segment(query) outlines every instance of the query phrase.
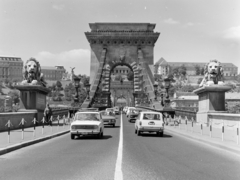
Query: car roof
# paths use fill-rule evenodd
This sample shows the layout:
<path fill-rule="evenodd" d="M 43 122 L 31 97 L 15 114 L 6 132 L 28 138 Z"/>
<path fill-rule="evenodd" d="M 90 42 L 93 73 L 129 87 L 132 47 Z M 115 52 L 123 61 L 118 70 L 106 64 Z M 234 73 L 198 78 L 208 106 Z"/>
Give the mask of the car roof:
<path fill-rule="evenodd" d="M 80 111 L 75 114 L 81 114 L 86 113 L 91 114 L 89 113 L 99 114 L 99 112 L 97 111 Z"/>
<path fill-rule="evenodd" d="M 145 114 L 161 114 L 161 112 L 157 112 L 149 111 L 143 111 L 140 113 Z"/>
<path fill-rule="evenodd" d="M 79 112 L 97 112 L 98 110 L 98 108 L 82 108 L 77 111 Z"/>

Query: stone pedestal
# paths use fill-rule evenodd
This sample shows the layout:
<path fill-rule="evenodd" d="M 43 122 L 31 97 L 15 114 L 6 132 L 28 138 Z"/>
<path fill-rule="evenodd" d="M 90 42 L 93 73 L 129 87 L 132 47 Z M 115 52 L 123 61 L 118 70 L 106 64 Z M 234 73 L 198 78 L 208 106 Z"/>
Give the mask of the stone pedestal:
<path fill-rule="evenodd" d="M 29 109 L 35 109 L 38 111 L 38 115 L 37 117 L 38 121 L 43 119 L 43 113 L 46 106 L 46 98 L 47 94 L 51 91 L 47 88 L 42 86 L 36 85 L 18 85 L 14 87 L 19 90 L 21 92 L 20 96 L 21 102 L 21 108 L 24 109 L 28 110 Z"/>
<path fill-rule="evenodd" d="M 225 92 L 226 92 L 232 89 L 231 88 L 230 86 L 210 85 L 212 86 L 208 86 L 202 87 L 193 91 L 195 93 L 199 96 L 199 101 L 198 103 L 199 109 L 197 113 L 197 122 L 201 122 L 209 124 L 208 123 L 208 113 L 212 113 L 217 112 L 215 113 L 225 112 Z"/>

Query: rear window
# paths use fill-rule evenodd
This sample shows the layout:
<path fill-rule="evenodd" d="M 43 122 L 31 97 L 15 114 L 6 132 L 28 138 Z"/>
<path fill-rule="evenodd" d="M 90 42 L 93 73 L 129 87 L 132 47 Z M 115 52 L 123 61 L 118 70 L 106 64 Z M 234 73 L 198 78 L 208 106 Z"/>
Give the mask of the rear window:
<path fill-rule="evenodd" d="M 143 120 L 161 120 L 161 115 L 159 114 L 149 114 L 145 113 L 144 115 L 143 113 Z"/>
<path fill-rule="evenodd" d="M 95 121 L 100 121 L 100 117 L 98 113 L 79 113 L 75 115 L 75 121 L 84 121 L 88 120 Z"/>

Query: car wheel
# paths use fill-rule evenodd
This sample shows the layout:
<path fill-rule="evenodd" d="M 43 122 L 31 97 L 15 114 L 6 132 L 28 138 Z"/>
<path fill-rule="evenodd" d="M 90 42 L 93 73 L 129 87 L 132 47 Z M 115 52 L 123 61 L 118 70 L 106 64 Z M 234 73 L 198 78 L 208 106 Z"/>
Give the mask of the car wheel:
<path fill-rule="evenodd" d="M 73 134 L 71 134 L 71 139 L 74 139 L 75 137 L 75 135 Z"/>
<path fill-rule="evenodd" d="M 99 139 L 103 137 L 103 133 L 101 129 L 98 135 L 98 137 Z"/>
<path fill-rule="evenodd" d="M 137 135 L 140 136 L 141 134 L 140 130 L 137 130 Z"/>
<path fill-rule="evenodd" d="M 113 127 L 115 127 L 115 124 L 113 124 Z"/>
<path fill-rule="evenodd" d="M 159 136 L 162 137 L 163 137 L 163 132 L 159 132 Z"/>

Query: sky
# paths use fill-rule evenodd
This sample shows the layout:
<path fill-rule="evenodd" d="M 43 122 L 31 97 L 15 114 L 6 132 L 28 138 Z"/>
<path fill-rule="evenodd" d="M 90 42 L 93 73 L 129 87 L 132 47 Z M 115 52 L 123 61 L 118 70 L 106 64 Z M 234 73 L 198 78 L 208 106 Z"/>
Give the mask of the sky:
<path fill-rule="evenodd" d="M 169 62 L 208 62 L 212 59 L 216 59 L 223 63 L 226 62 L 235 64 L 240 69 L 240 0 L 0 0 L 0 56 L 12 56 L 21 57 L 24 62 L 31 57 L 35 58 L 40 62 L 41 66 L 48 66 L 63 65 L 69 73 L 71 67 L 75 67 L 75 74 L 90 74 L 90 46 L 85 36 L 84 32 L 90 31 L 89 23 L 102 22 L 131 22 L 156 23 L 155 32 L 161 33 L 155 45 L 154 52 L 154 60 L 155 62 L 162 57 Z"/>

